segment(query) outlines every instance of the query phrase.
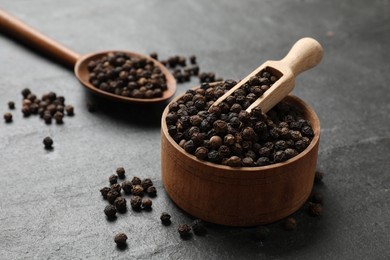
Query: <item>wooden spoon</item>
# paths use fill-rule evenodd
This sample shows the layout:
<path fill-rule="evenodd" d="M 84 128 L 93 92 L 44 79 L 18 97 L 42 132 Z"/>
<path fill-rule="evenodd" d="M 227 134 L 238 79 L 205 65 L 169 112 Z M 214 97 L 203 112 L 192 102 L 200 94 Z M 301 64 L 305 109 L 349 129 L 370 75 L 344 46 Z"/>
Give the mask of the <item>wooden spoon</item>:
<path fill-rule="evenodd" d="M 269 71 L 279 78 L 269 89 L 245 110 L 250 113 L 253 108 L 259 106 L 265 114 L 267 112 L 289 94 L 295 86 L 295 79 L 300 73 L 309 69 L 317 65 L 321 61 L 323 54 L 323 50 L 320 44 L 315 40 L 311 38 L 302 38 L 295 43 L 287 55 L 281 61 L 267 61 L 256 69 L 242 80 L 235 86 L 214 102 L 212 106 L 216 106 L 222 102 L 236 90 L 248 82 L 251 77 L 256 75 L 264 70 Z"/>
<path fill-rule="evenodd" d="M 0 29 L 21 41 L 26 43 L 29 47 L 32 47 L 48 55 L 69 67 L 74 68 L 74 73 L 83 86 L 95 93 L 113 100 L 118 101 L 137 103 L 152 103 L 161 102 L 169 99 L 176 93 L 176 81 L 172 74 L 159 62 L 147 56 L 133 52 L 123 51 L 107 51 L 97 52 L 85 55 L 79 55 L 66 47 L 58 43 L 25 24 L 14 17 L 5 12 L 0 9 Z M 162 71 L 166 78 L 168 90 L 163 91 L 163 96 L 158 98 L 144 99 L 127 97 L 118 95 L 103 91 L 92 85 L 89 81 L 89 72 L 87 68 L 88 62 L 92 60 L 96 60 L 112 52 L 122 52 L 127 54 L 132 57 L 142 58 L 153 61 L 156 66 Z"/>

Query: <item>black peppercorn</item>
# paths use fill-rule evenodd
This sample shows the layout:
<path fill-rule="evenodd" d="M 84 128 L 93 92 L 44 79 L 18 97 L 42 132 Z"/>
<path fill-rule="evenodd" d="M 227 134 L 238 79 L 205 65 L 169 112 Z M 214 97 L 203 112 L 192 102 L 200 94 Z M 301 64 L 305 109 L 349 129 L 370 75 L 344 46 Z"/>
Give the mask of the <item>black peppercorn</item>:
<path fill-rule="evenodd" d="M 67 105 L 65 108 L 65 110 L 68 116 L 73 116 L 74 114 L 74 107 L 71 105 Z"/>
<path fill-rule="evenodd" d="M 109 179 L 110 184 L 114 184 L 117 183 L 118 177 L 118 176 L 114 174 L 110 176 Z"/>
<path fill-rule="evenodd" d="M 112 190 L 114 190 L 117 191 L 120 195 L 121 189 L 121 185 L 117 183 L 113 184 L 110 186 L 111 191 Z"/>
<path fill-rule="evenodd" d="M 323 209 L 321 204 L 319 203 L 309 203 L 308 211 L 311 216 L 316 217 L 322 215 L 322 213 Z"/>
<path fill-rule="evenodd" d="M 260 157 L 256 162 L 257 165 L 260 166 L 265 166 L 271 164 L 271 162 L 269 158 L 267 157 Z"/>
<path fill-rule="evenodd" d="M 139 196 L 132 196 L 130 202 L 131 207 L 135 210 L 139 210 L 141 208 L 142 202 L 142 198 Z"/>
<path fill-rule="evenodd" d="M 122 182 L 121 186 L 123 191 L 124 191 L 125 194 L 131 194 L 132 192 L 133 186 L 131 182 L 132 181 L 125 181 L 123 182 Z"/>
<path fill-rule="evenodd" d="M 52 149 L 53 141 L 51 137 L 46 137 L 43 139 L 43 143 L 45 147 L 45 149 L 49 150 Z"/>
<path fill-rule="evenodd" d="M 55 119 L 57 124 L 62 124 L 63 122 L 63 114 L 60 112 L 56 112 L 54 115 L 54 119 Z"/>
<path fill-rule="evenodd" d="M 218 151 L 213 150 L 208 153 L 208 160 L 213 163 L 217 163 L 217 164 L 221 162 L 223 158 L 221 156 Z"/>
<path fill-rule="evenodd" d="M 127 234 L 121 233 L 117 233 L 119 234 L 115 235 L 114 242 L 116 243 L 118 247 L 125 247 L 127 244 L 127 242 L 126 242 L 128 238 L 126 235 Z"/>
<path fill-rule="evenodd" d="M 110 190 L 107 194 L 107 199 L 110 204 L 114 204 L 116 198 L 120 196 L 120 194 L 115 190 Z"/>
<path fill-rule="evenodd" d="M 31 93 L 30 89 L 26 88 L 21 91 L 23 92 L 21 92 L 24 98 L 28 98 L 26 97 Z"/>
<path fill-rule="evenodd" d="M 314 203 L 318 203 L 322 205 L 323 205 L 323 197 L 321 193 L 317 192 L 313 192 L 310 197 L 310 201 Z"/>
<path fill-rule="evenodd" d="M 146 190 L 146 194 L 147 192 L 148 196 L 152 197 L 156 197 L 157 193 L 157 189 L 153 186 L 148 187 Z"/>
<path fill-rule="evenodd" d="M 152 207 L 152 200 L 147 198 L 146 198 L 142 200 L 142 204 L 141 205 L 143 209 L 150 210 Z"/>
<path fill-rule="evenodd" d="M 116 206 L 111 205 L 107 205 L 104 210 L 104 212 L 108 218 L 114 218 L 116 215 L 117 211 L 115 207 Z"/>
<path fill-rule="evenodd" d="M 104 199 L 107 199 L 107 195 L 110 190 L 112 190 L 108 187 L 103 187 L 105 188 L 100 189 L 101 195 L 102 195 Z"/>
<path fill-rule="evenodd" d="M 208 143 L 211 148 L 214 149 L 218 149 L 222 144 L 222 138 L 219 136 L 212 136 L 209 141 Z"/>
<path fill-rule="evenodd" d="M 290 217 L 286 219 L 285 218 L 283 225 L 286 230 L 292 230 L 296 229 L 297 225 L 297 222 L 295 218 L 291 217 Z"/>
<path fill-rule="evenodd" d="M 196 64 L 196 57 L 197 56 L 191 55 L 189 59 L 190 59 L 190 63 L 192 64 Z"/>
<path fill-rule="evenodd" d="M 126 212 L 127 208 L 126 203 L 126 199 L 122 197 L 117 197 L 114 202 L 114 204 L 116 208 L 118 211 L 119 212 L 124 213 L 122 212 Z"/>
<path fill-rule="evenodd" d="M 8 112 L 4 114 L 4 119 L 6 123 L 8 123 L 12 122 L 12 114 Z"/>
<path fill-rule="evenodd" d="M 168 213 L 164 212 L 163 212 L 160 217 L 160 219 L 163 225 L 167 226 L 171 224 L 171 217 Z"/>
<path fill-rule="evenodd" d="M 133 180 L 132 178 L 131 182 L 134 186 L 135 185 L 140 185 L 141 183 L 141 179 L 140 178 L 135 176 L 134 178 L 133 176 Z"/>
<path fill-rule="evenodd" d="M 145 192 L 149 187 L 153 186 L 153 183 L 151 179 L 147 178 L 146 178 L 141 181 L 141 185 Z"/>
<path fill-rule="evenodd" d="M 13 101 L 9 101 L 8 104 L 9 109 L 11 109 L 11 110 L 15 109 L 15 103 Z"/>
<path fill-rule="evenodd" d="M 158 60 L 158 54 L 156 52 L 152 52 L 152 54 L 151 52 L 149 56 L 154 59 L 157 60 Z"/>
<path fill-rule="evenodd" d="M 118 176 L 119 179 L 124 179 L 125 177 L 125 169 L 122 167 L 118 167 L 116 170 L 116 172 Z"/>
<path fill-rule="evenodd" d="M 195 234 L 196 235 L 200 236 L 204 236 L 207 232 L 207 230 L 202 220 L 198 219 L 197 219 L 192 222 L 192 229 Z"/>
<path fill-rule="evenodd" d="M 231 156 L 226 162 L 227 165 L 231 167 L 241 167 L 241 163 L 242 161 L 240 157 L 236 156 Z"/>
<path fill-rule="evenodd" d="M 286 155 L 284 151 L 276 151 L 275 155 L 274 153 L 274 158 L 275 162 L 282 162 L 286 160 L 287 159 Z"/>
<path fill-rule="evenodd" d="M 141 185 L 133 185 L 132 194 L 136 196 L 143 196 L 144 189 L 143 189 Z"/>
<path fill-rule="evenodd" d="M 209 152 L 207 148 L 205 147 L 204 147 L 200 146 L 202 147 L 198 147 L 195 152 L 195 155 L 198 159 L 203 160 L 207 159 L 208 152 Z"/>
<path fill-rule="evenodd" d="M 179 233 L 182 238 L 187 238 L 191 235 L 190 231 L 191 233 L 191 227 L 187 224 L 181 224 L 180 226 L 179 224 L 178 231 Z"/>

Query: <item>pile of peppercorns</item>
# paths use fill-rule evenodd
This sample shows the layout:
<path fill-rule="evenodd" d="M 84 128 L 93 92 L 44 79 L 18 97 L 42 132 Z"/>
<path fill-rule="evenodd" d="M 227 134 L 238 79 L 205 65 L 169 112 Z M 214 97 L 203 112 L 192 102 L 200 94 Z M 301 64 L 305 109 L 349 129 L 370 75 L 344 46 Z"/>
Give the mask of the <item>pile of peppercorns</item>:
<path fill-rule="evenodd" d="M 153 186 L 153 182 L 148 177 L 142 180 L 138 177 L 134 176 L 130 182 L 130 180 L 126 180 L 119 184 L 117 179 L 125 179 L 125 169 L 122 167 L 118 167 L 116 171 L 117 174 L 114 174 L 109 177 L 110 187 L 103 187 L 100 191 L 104 199 L 106 199 L 110 204 L 105 207 L 104 212 L 108 218 L 115 218 L 117 212 L 122 213 L 127 212 L 127 203 L 126 199 L 122 196 L 122 192 L 127 195 L 132 195 L 130 199 L 130 205 L 133 210 L 138 211 L 142 209 L 146 210 L 150 210 L 152 206 L 152 200 L 148 198 L 142 198 L 145 193 L 150 197 L 155 197 L 157 194 L 157 189 Z"/>
<path fill-rule="evenodd" d="M 160 64 L 161 63 L 169 69 L 170 69 L 177 82 L 180 83 L 189 82 L 191 77 L 198 76 L 201 83 L 205 82 L 209 82 L 222 81 L 222 78 L 216 78 L 215 73 L 211 72 L 201 72 L 200 74 L 200 69 L 197 60 L 196 56 L 192 55 L 189 58 L 190 64 L 192 65 L 187 66 L 187 60 L 184 56 L 178 55 L 174 55 L 165 60 L 160 60 Z M 154 52 L 150 54 L 151 58 L 158 60 L 158 53 Z"/>
<path fill-rule="evenodd" d="M 65 113 L 69 116 L 74 116 L 74 106 L 65 104 L 65 99 L 63 96 L 59 96 L 54 92 L 49 92 L 42 95 L 41 99 L 37 98 L 37 96 L 28 88 L 24 88 L 21 93 L 23 97 L 22 108 L 21 110 L 25 118 L 34 115 L 38 115 L 44 120 L 46 124 L 51 124 L 53 118 L 57 124 L 63 124 L 63 120 Z M 12 122 L 13 117 L 11 113 L 7 111 L 4 115 L 5 122 L 8 123 Z M 8 106 L 10 110 L 15 110 L 15 103 L 12 101 L 8 102 Z"/>
<path fill-rule="evenodd" d="M 232 80 L 227 80 L 221 83 L 202 83 L 200 88 L 193 90 L 188 90 L 180 99 L 169 104 L 169 112 L 165 118 L 169 135 L 187 152 L 194 155 L 199 159 L 209 161 L 213 163 L 227 165 L 233 167 L 249 167 L 262 166 L 285 161 L 295 156 L 309 146 L 314 133 L 310 123 L 297 108 L 286 102 L 282 101 L 266 114 L 262 113 L 260 108 L 256 107 L 249 113 L 245 110 L 258 98 L 271 87 L 278 78 L 267 71 L 263 71 L 253 77 L 239 89 L 216 106 L 212 106 L 215 101 L 230 89 L 235 86 L 237 82 Z"/>
<path fill-rule="evenodd" d="M 114 53 L 110 53 L 97 60 L 90 61 L 88 64 L 89 76 L 90 83 L 97 88 L 103 91 L 127 97 L 136 98 L 157 98 L 163 96 L 163 91 L 167 90 L 167 84 L 165 76 L 159 68 L 155 65 L 153 61 L 144 58 L 132 57 L 125 53 L 119 52 Z"/>

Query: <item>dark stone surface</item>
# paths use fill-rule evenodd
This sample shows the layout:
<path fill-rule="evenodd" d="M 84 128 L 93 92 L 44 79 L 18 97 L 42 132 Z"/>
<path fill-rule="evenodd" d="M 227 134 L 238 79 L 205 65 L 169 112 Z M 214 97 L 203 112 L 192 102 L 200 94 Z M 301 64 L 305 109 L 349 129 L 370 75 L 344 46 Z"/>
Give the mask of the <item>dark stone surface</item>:
<path fill-rule="evenodd" d="M 210 225 L 207 237 L 192 237 L 188 242 L 180 239 L 176 230 L 179 223 L 189 223 L 192 219 L 173 204 L 164 192 L 160 175 L 160 116 L 165 104 L 150 107 L 113 104 L 90 95 L 80 85 L 71 72 L 4 37 L 0 37 L 0 113 L 7 112 L 7 101 L 14 100 L 17 106 L 12 124 L 0 123 L 0 259 L 242 259 L 388 259 L 390 252 L 390 204 L 389 200 L 390 136 L 389 76 L 390 66 L 390 2 L 386 0 L 370 1 L 322 1 L 318 0 L 288 1 L 154 1 L 2 1 L 0 5 L 4 9 L 53 38 L 80 53 L 108 49 L 126 49 L 143 53 L 158 52 L 162 58 L 174 54 L 197 55 L 202 71 L 213 71 L 225 78 L 241 78 L 267 59 L 280 59 L 298 38 L 311 35 L 323 44 L 325 55 L 321 65 L 298 78 L 295 94 L 311 104 L 321 119 L 322 128 L 318 167 L 326 173 L 323 184 L 315 188 L 323 192 L 325 200 L 324 216 L 310 219 L 304 212 L 297 212 L 298 229 L 291 232 L 284 231 L 279 223 L 270 225 L 270 237 L 265 241 L 256 241 L 253 228 L 233 228 Z M 158 187 L 158 196 L 153 201 L 153 211 L 140 213 L 129 211 L 109 223 L 102 212 L 106 204 L 99 194 L 99 188 L 108 185 L 108 178 L 119 165 L 125 167 L 128 176 L 151 177 Z M 67 102 L 74 105 L 76 116 L 65 119 L 65 124 L 48 126 L 36 117 L 22 118 L 20 90 L 29 86 L 37 95 L 52 90 L 67 97 Z M 123 250 L 116 249 L 113 239 L 117 231 L 128 234 L 128 247 Z M 173 224 L 167 228 L 160 224 L 159 216 L 162 211 L 171 212 Z M 54 151 L 45 151 L 41 140 L 49 134 L 54 140 Z M 86 103 L 91 100 L 98 105 L 98 112 L 91 114 L 86 110 Z M 199 83 L 194 79 L 190 83 L 178 86 L 178 94 Z"/>

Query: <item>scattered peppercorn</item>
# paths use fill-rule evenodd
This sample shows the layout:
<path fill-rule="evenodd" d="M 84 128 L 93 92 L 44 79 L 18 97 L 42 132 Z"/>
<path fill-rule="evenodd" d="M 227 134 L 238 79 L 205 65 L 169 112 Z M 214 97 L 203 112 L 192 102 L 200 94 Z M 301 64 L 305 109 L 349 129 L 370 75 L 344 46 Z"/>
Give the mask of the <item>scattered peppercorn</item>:
<path fill-rule="evenodd" d="M 132 192 L 133 186 L 131 182 L 132 181 L 123 181 L 121 185 L 123 190 L 125 193 L 126 194 L 131 194 Z"/>
<path fill-rule="evenodd" d="M 202 220 L 198 219 L 197 219 L 192 222 L 192 229 L 195 234 L 195 235 L 202 236 L 206 234 L 207 232 L 207 230 Z"/>
<path fill-rule="evenodd" d="M 45 137 L 43 140 L 43 142 L 45 149 L 49 150 L 52 149 L 53 141 L 51 137 Z"/>
<path fill-rule="evenodd" d="M 142 198 L 139 196 L 132 196 L 130 201 L 131 207 L 135 210 L 139 210 L 141 208 L 142 202 Z"/>
<path fill-rule="evenodd" d="M 190 234 L 191 230 L 191 227 L 187 224 L 181 224 L 180 226 L 179 224 L 178 231 L 179 233 L 182 238 L 186 238 L 190 237 L 191 233 Z"/>
<path fill-rule="evenodd" d="M 111 190 L 115 190 L 116 191 L 120 194 L 121 190 L 121 185 L 118 183 L 114 183 L 116 184 L 112 184 L 110 188 Z"/>
<path fill-rule="evenodd" d="M 318 203 L 322 205 L 323 205 L 323 197 L 321 193 L 317 192 L 312 192 L 311 196 L 310 197 L 310 201 L 314 203 Z"/>
<path fill-rule="evenodd" d="M 143 189 L 143 190 L 147 190 L 149 187 L 153 186 L 153 181 L 152 183 L 151 179 L 147 178 L 145 180 L 144 178 L 141 182 L 141 185 Z"/>
<path fill-rule="evenodd" d="M 140 185 L 142 181 L 141 180 L 140 178 L 135 176 L 134 178 L 133 176 L 133 179 L 131 181 L 133 185 Z"/>
<path fill-rule="evenodd" d="M 118 177 L 118 176 L 114 174 L 110 176 L 109 179 L 110 184 L 114 184 L 117 183 Z"/>
<path fill-rule="evenodd" d="M 65 110 L 68 116 L 73 116 L 74 114 L 74 107 L 71 105 L 66 105 Z"/>
<path fill-rule="evenodd" d="M 103 187 L 105 188 L 100 189 L 101 195 L 102 195 L 104 199 L 107 199 L 107 195 L 110 190 L 112 190 L 108 187 Z"/>
<path fill-rule="evenodd" d="M 148 196 L 152 197 L 156 197 L 157 193 L 157 189 L 153 186 L 151 186 L 147 188 L 146 192 L 148 195 Z"/>
<path fill-rule="evenodd" d="M 110 190 L 107 194 L 107 199 L 110 204 L 114 204 L 116 197 L 117 199 L 120 195 L 117 191 L 113 190 Z"/>
<path fill-rule="evenodd" d="M 286 219 L 285 218 L 283 225 L 286 230 L 292 230 L 296 229 L 297 225 L 297 222 L 295 218 L 291 217 L 290 217 Z"/>
<path fill-rule="evenodd" d="M 152 206 L 152 200 L 147 198 L 146 198 L 142 200 L 142 205 L 141 203 L 142 208 L 146 210 L 150 210 Z"/>
<path fill-rule="evenodd" d="M 12 110 L 15 109 L 15 103 L 13 101 L 9 101 L 8 104 L 8 108 Z"/>
<path fill-rule="evenodd" d="M 6 123 L 8 123 L 12 122 L 13 118 L 12 114 L 8 112 L 4 114 L 4 119 Z"/>
<path fill-rule="evenodd" d="M 127 242 L 126 242 L 128 238 L 126 234 L 122 233 L 117 233 L 119 234 L 115 235 L 114 242 L 116 243 L 118 247 L 123 247 L 127 245 Z"/>
<path fill-rule="evenodd" d="M 124 179 L 125 177 L 125 169 L 122 167 L 118 167 L 116 170 L 116 172 L 118 176 L 119 179 Z"/>
<path fill-rule="evenodd" d="M 119 212 L 124 213 L 122 212 L 126 212 L 127 208 L 126 203 L 126 199 L 122 197 L 117 197 L 114 202 L 114 204 L 116 208 L 118 211 Z"/>
<path fill-rule="evenodd" d="M 132 194 L 136 196 L 143 196 L 144 189 L 143 189 L 141 185 L 133 185 Z"/>
<path fill-rule="evenodd" d="M 171 215 L 166 212 L 163 212 L 160 217 L 160 219 L 163 225 L 167 226 L 171 224 Z"/>
<path fill-rule="evenodd" d="M 319 203 L 309 203 L 308 211 L 311 216 L 316 217 L 322 215 L 323 209 L 321 204 Z"/>
<path fill-rule="evenodd" d="M 114 218 L 116 216 L 117 210 L 115 207 L 116 206 L 111 205 L 107 205 L 104 210 L 104 212 L 108 218 Z"/>

